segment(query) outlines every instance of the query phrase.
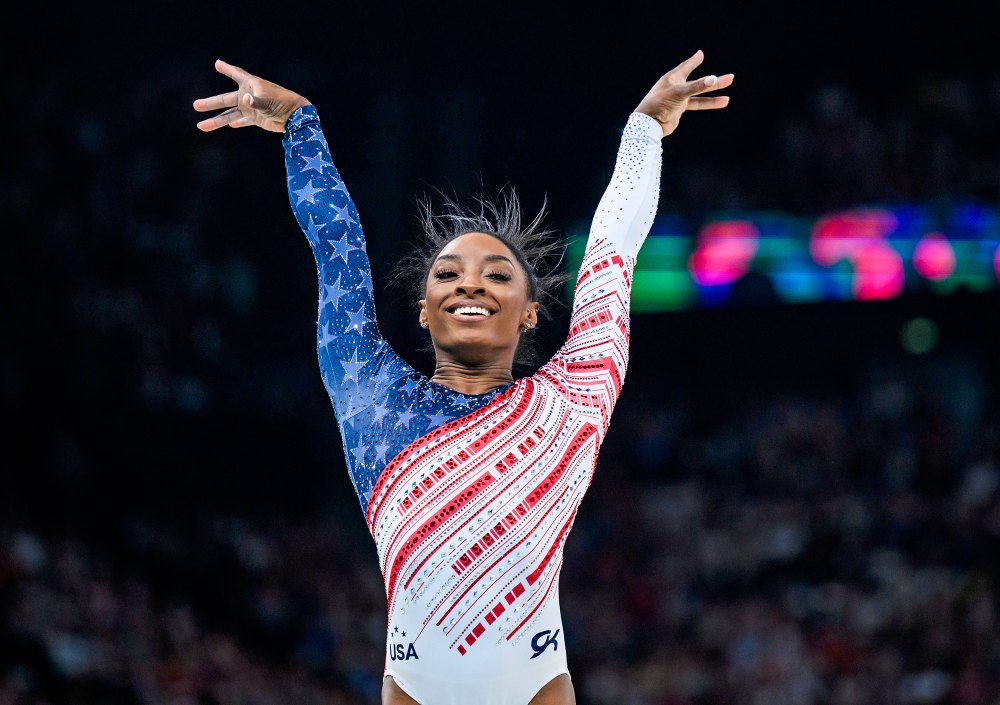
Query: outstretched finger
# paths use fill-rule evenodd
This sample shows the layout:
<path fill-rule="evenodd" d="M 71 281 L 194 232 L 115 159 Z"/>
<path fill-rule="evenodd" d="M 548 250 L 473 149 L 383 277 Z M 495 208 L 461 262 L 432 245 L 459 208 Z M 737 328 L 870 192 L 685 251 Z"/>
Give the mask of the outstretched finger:
<path fill-rule="evenodd" d="M 220 59 L 215 61 L 215 67 L 218 72 L 231 78 L 239 83 L 242 83 L 252 77 L 250 74 L 241 68 L 227 63 Z"/>
<path fill-rule="evenodd" d="M 238 128 L 250 126 L 255 124 L 254 121 L 247 117 L 243 117 L 239 119 L 229 123 L 229 126 L 233 128 Z"/>
<path fill-rule="evenodd" d="M 198 122 L 196 126 L 201 130 L 206 132 L 214 130 L 241 119 L 242 115 L 238 108 L 231 108 L 225 112 L 212 118 Z"/>
<path fill-rule="evenodd" d="M 705 92 L 723 89 L 731 85 L 734 79 L 734 74 L 727 74 L 720 77 L 713 75 L 706 76 L 702 78 L 691 82 L 685 85 L 685 91 L 688 96 L 692 96 Z"/>
<path fill-rule="evenodd" d="M 700 50 L 698 50 L 690 57 L 673 69 L 670 73 L 674 73 L 681 78 L 685 80 L 695 68 L 701 64 L 704 58 L 704 53 Z"/>
<path fill-rule="evenodd" d="M 238 91 L 232 91 L 232 92 L 195 100 L 193 104 L 194 109 L 199 112 L 203 112 L 234 107 L 237 105 L 238 97 Z"/>
<path fill-rule="evenodd" d="M 698 110 L 717 109 L 726 107 L 729 103 L 729 96 L 717 96 L 713 97 L 695 97 L 688 100 L 687 110 Z"/>

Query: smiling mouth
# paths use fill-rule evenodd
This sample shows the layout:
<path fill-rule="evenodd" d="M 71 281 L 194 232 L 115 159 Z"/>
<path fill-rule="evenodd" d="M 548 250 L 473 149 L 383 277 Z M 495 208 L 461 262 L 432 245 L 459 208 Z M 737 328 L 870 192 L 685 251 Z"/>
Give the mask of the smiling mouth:
<path fill-rule="evenodd" d="M 472 321 L 477 320 L 485 320 L 492 316 L 494 312 L 482 306 L 470 306 L 464 305 L 446 309 L 451 316 L 460 320 Z"/>

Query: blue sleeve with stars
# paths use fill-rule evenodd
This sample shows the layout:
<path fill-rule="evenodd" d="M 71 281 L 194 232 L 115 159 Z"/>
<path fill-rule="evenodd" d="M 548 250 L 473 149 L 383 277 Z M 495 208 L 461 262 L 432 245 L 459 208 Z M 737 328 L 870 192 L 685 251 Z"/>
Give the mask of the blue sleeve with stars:
<path fill-rule="evenodd" d="M 376 325 L 370 265 L 358 213 L 332 160 L 314 105 L 298 108 L 287 124 L 284 140 L 288 193 L 295 217 L 306 236 L 316 259 L 319 282 L 317 333 L 318 357 L 323 381 L 332 402 L 345 447 L 345 455 L 354 486 L 364 504 L 376 469 L 384 465 L 389 448 L 386 444 L 389 389 L 405 379 L 420 376 L 393 352 Z"/>

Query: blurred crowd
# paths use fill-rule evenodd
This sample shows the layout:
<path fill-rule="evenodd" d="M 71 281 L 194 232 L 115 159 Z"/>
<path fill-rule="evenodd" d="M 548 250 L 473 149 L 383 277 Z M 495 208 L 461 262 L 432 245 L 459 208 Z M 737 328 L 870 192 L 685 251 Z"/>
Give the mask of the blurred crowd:
<path fill-rule="evenodd" d="M 329 444 L 334 422 L 312 357 L 314 269 L 304 240 L 276 247 L 272 231 L 292 227 L 280 178 L 280 152 L 264 167 L 253 149 L 226 149 L 221 141 L 151 143 L 194 121 L 188 113 L 191 67 L 177 66 L 143 83 L 110 111 L 95 110 L 102 89 L 80 102 L 78 88 L 51 77 L 15 77 L 11 89 L 35 108 L 10 116 L 15 141 L 0 172 L 0 211 L 10 233 L 4 287 L 13 342 L 0 348 L 0 372 L 11 462 L 0 532 L 0 703 L 353 704 L 377 702 L 384 655 L 385 595 L 372 543 L 344 477 L 339 500 L 300 513 L 284 505 L 264 514 L 220 501 L 170 507 L 104 505 L 110 481 L 93 479 L 126 462 L 111 483 L 167 483 L 172 466 L 209 453 L 218 465 L 233 449 L 207 449 L 207 437 L 222 427 L 262 433 L 289 418 L 287 468 Z M 997 705 L 1000 701 L 1000 421 L 994 379 L 963 367 L 930 377 L 890 366 L 837 393 L 766 394 L 743 407 L 701 419 L 683 393 L 650 396 L 627 384 L 592 485 L 567 545 L 560 589 L 570 665 L 580 705 Z M 769 163 L 754 169 L 692 159 L 664 176 L 664 209 L 694 214 L 721 207 L 775 208 L 814 213 L 852 203 L 956 195 L 1000 203 L 1000 76 L 978 85 L 955 75 L 924 78 L 904 104 L 876 106 L 841 86 L 818 86 L 809 106 L 779 121 L 769 140 Z M 381 305 L 380 320 L 400 348 L 412 349 L 403 306 Z M 366 217 L 377 226 L 405 221 L 403 199 Z M 444 111 L 439 129 L 460 131 L 468 116 Z M 380 178 L 374 167 L 361 166 L 354 179 L 364 187 Z M 322 473 L 342 470 L 342 460 L 324 458 Z M 86 508 L 94 502 L 117 511 L 98 517 Z M 58 496 L 60 515 L 54 519 L 48 499 Z M 388 142 L 374 163 L 392 157 Z"/>
<path fill-rule="evenodd" d="M 917 373 L 883 370 L 843 396 L 774 394 L 707 424 L 693 421 L 682 400 L 623 396 L 597 474 L 567 545 L 560 587 L 566 642 L 579 703 L 591 705 L 850 705 L 915 704 L 994 705 L 1000 701 L 1000 414 L 996 398 L 967 383 L 968 371 L 960 368 L 934 382 Z M 311 518 L 211 512 L 132 515 L 110 539 L 23 525 L 4 527 L 0 582 L 4 602 L 2 703 L 377 703 L 386 625 L 384 589 L 360 510 L 348 507 Z"/>
<path fill-rule="evenodd" d="M 780 210 L 807 216 L 861 204 L 923 202 L 950 197 L 968 197 L 995 204 L 1000 198 L 1000 140 L 992 126 L 1000 115 L 1000 75 L 980 83 L 968 76 L 928 75 L 912 85 L 911 91 L 903 101 L 894 93 L 888 106 L 841 83 L 819 84 L 802 106 L 792 106 L 786 114 L 773 116 L 777 125 L 762 143 L 760 162 L 736 169 L 724 162 L 694 163 L 665 174 L 664 196 L 673 210 L 703 213 L 720 208 Z"/>

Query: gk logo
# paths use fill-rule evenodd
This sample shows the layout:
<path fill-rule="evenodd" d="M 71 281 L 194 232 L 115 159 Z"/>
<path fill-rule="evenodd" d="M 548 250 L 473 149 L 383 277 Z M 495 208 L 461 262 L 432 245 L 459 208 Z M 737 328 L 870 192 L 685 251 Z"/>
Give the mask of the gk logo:
<path fill-rule="evenodd" d="M 550 629 L 542 631 L 533 636 L 531 643 L 534 654 L 529 658 L 533 659 L 541 655 L 547 649 L 550 644 L 553 646 L 554 650 L 558 650 L 558 643 L 557 638 L 560 631 L 558 628 L 553 634 Z M 542 638 L 546 640 L 542 643 L 538 643 Z"/>

